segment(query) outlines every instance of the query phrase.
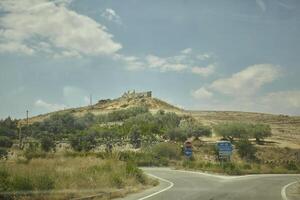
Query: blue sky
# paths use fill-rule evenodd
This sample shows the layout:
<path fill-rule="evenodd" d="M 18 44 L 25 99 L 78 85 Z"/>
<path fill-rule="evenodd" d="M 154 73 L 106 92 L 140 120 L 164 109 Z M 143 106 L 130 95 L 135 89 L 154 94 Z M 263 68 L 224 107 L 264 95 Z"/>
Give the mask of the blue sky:
<path fill-rule="evenodd" d="M 114 98 L 120 96 L 124 91 L 134 89 L 138 91 L 152 90 L 154 96 L 186 109 L 205 110 L 232 110 L 262 112 L 281 114 L 300 115 L 300 83 L 299 78 L 300 70 L 299 63 L 300 41 L 300 2 L 296 0 L 219 1 L 177 0 L 158 1 L 132 0 L 121 1 L 113 0 L 1 0 L 0 5 L 0 118 L 10 116 L 20 118 L 24 117 L 27 109 L 34 115 L 65 108 L 87 105 L 89 101 L 89 94 L 93 95 L 94 102 L 103 98 Z"/>

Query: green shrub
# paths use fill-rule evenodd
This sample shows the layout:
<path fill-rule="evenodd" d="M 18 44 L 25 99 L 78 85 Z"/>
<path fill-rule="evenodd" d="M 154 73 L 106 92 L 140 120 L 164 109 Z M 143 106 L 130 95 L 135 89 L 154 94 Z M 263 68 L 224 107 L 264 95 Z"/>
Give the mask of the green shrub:
<path fill-rule="evenodd" d="M 155 156 L 156 157 L 160 158 L 161 157 L 172 159 L 180 159 L 181 155 L 181 151 L 180 147 L 176 144 L 166 143 L 160 143 L 154 146 L 153 145 L 152 151 Z"/>
<path fill-rule="evenodd" d="M 6 136 L 0 136 L 0 147 L 10 148 L 13 144 L 12 140 L 10 138 Z"/>
<path fill-rule="evenodd" d="M 10 186 L 9 177 L 9 173 L 4 169 L 0 169 L 0 192 L 3 192 L 8 190 Z"/>
<path fill-rule="evenodd" d="M 249 164 L 245 164 L 241 167 L 244 167 L 242 168 L 248 170 L 252 169 L 252 166 Z"/>
<path fill-rule="evenodd" d="M 97 142 L 96 142 L 95 138 L 95 134 L 91 133 L 80 132 L 80 133 L 75 135 L 71 137 L 71 141 L 70 143 L 72 148 L 77 151 L 89 151 L 96 147 Z"/>
<path fill-rule="evenodd" d="M 29 161 L 34 158 L 45 158 L 47 157 L 47 153 L 46 152 L 38 151 L 40 150 L 35 151 L 29 150 L 25 150 L 23 154 L 25 158 Z"/>
<path fill-rule="evenodd" d="M 142 184 L 145 184 L 146 182 L 146 178 L 143 173 L 141 169 L 139 169 L 135 163 L 130 161 L 126 163 L 126 173 L 128 177 L 133 176 L 135 176 L 138 182 Z"/>
<path fill-rule="evenodd" d="M 34 186 L 32 179 L 28 176 L 25 176 L 17 175 L 13 177 L 11 184 L 13 191 L 29 191 L 33 190 Z"/>
<path fill-rule="evenodd" d="M 111 182 L 112 186 L 119 188 L 123 188 L 125 184 L 123 180 L 119 174 L 117 173 L 113 173 L 115 174 L 112 174 L 110 178 L 111 178 Z"/>
<path fill-rule="evenodd" d="M 41 141 L 41 146 L 42 150 L 46 151 L 44 152 L 49 152 L 50 150 L 55 149 L 55 145 L 56 147 L 54 139 L 48 136 L 44 136 L 44 138 L 43 136 L 41 140 L 40 143 Z"/>
<path fill-rule="evenodd" d="M 238 148 L 238 154 L 239 154 L 241 158 L 249 160 L 255 160 L 256 158 L 255 153 L 256 155 L 256 148 L 251 143 L 248 139 L 243 139 L 241 140 L 236 143 L 236 147 Z"/>
<path fill-rule="evenodd" d="M 35 178 L 35 188 L 39 190 L 50 190 L 54 188 L 55 181 L 54 180 L 52 177 L 46 174 L 42 175 L 40 175 L 36 177 Z"/>
<path fill-rule="evenodd" d="M 8 153 L 7 149 L 3 148 L 0 147 L 0 161 L 2 159 L 6 159 L 8 155 Z"/>
<path fill-rule="evenodd" d="M 298 167 L 295 162 L 288 162 L 290 163 L 286 164 L 285 168 L 286 166 L 286 169 L 293 171 L 299 170 L 298 169 Z"/>

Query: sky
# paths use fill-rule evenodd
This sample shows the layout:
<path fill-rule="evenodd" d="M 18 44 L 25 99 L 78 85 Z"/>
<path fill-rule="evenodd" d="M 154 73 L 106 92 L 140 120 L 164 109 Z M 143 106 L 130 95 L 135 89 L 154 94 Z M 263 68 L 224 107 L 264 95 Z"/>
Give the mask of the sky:
<path fill-rule="evenodd" d="M 16 118 L 24 118 L 28 109 L 31 116 L 67 108 L 88 105 L 91 93 L 95 104 L 98 100 L 118 97 L 128 90 L 145 91 L 152 90 L 154 96 L 182 108 L 192 110 L 226 110 L 260 112 L 291 115 L 300 115 L 300 53 L 300 0 L 228 0 L 224 1 L 206 0 L 123 0 L 0 0 L 0 119 L 9 116 Z"/>

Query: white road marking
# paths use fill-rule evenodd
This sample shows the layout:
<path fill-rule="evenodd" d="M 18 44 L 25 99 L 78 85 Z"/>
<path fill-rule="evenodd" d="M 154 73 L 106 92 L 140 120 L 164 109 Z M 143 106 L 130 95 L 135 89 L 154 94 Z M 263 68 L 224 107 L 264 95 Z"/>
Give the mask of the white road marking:
<path fill-rule="evenodd" d="M 251 175 L 235 176 L 231 176 L 217 175 L 201 172 L 190 171 L 182 170 L 175 170 L 167 168 L 148 168 L 147 170 L 151 171 L 152 170 L 157 170 L 175 171 L 179 172 L 196 174 L 201 175 L 209 176 L 218 178 L 223 179 L 228 179 L 226 180 L 233 179 L 241 178 L 260 177 L 266 177 L 285 176 L 295 176 L 300 174 L 259 174 Z M 174 185 L 174 183 L 165 179 L 159 177 L 151 174 L 148 174 L 148 175 L 170 184 L 169 186 L 157 192 L 151 194 L 147 196 L 137 199 L 138 200 L 143 200 L 149 198 L 165 191 L 173 187 Z M 292 182 L 284 186 L 281 191 L 281 195 L 283 200 L 289 200 L 287 197 L 286 193 L 286 189 L 290 186 L 298 182 L 299 181 L 294 181 L 296 182 Z"/>
<path fill-rule="evenodd" d="M 296 181 L 294 182 L 292 182 L 284 186 L 281 191 L 281 195 L 283 200 L 289 200 L 286 194 L 286 189 L 290 186 L 298 182 Z"/>
<path fill-rule="evenodd" d="M 146 196 L 138 199 L 136 200 L 142 200 L 147 199 L 160 193 L 164 192 L 168 190 L 174 186 L 174 183 L 170 181 L 159 177 L 151 174 L 146 174 L 148 175 L 155 178 L 168 183 L 170 184 L 169 186 L 161 190 Z"/>
<path fill-rule="evenodd" d="M 172 171 L 186 173 L 196 174 L 201 175 L 213 177 L 227 180 L 234 179 L 239 179 L 255 177 L 272 177 L 285 176 L 290 176 L 295 177 L 293 176 L 297 176 L 300 174 L 260 174 L 242 175 L 237 175 L 233 176 L 227 175 L 228 176 L 224 175 L 212 174 L 203 172 L 195 171 L 183 170 L 179 170 L 167 168 L 147 168 L 149 169 L 145 168 L 145 169 L 150 170 L 157 170 L 155 169 L 161 170 Z"/>

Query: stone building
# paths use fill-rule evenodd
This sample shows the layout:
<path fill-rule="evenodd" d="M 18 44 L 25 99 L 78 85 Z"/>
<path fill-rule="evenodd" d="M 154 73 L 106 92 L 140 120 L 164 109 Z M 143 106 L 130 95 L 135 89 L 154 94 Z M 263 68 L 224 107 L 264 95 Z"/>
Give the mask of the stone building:
<path fill-rule="evenodd" d="M 152 96 L 152 91 L 140 92 L 135 92 L 135 90 L 131 91 L 129 91 L 125 92 L 122 96 L 122 98 L 142 98 L 147 97 L 151 98 Z"/>

